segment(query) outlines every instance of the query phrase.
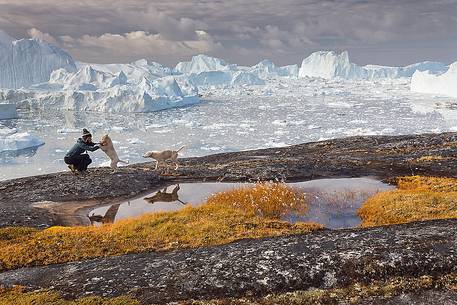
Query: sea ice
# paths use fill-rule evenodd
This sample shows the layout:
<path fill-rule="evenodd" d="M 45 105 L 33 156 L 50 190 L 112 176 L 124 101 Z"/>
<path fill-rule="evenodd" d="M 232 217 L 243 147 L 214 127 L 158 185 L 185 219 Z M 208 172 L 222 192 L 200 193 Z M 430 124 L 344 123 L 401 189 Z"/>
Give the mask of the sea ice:
<path fill-rule="evenodd" d="M 0 128 L 0 153 L 10 151 L 17 151 L 40 146 L 44 144 L 42 140 L 38 138 L 33 136 L 26 132 L 18 133 L 14 130 L 6 128 Z"/>

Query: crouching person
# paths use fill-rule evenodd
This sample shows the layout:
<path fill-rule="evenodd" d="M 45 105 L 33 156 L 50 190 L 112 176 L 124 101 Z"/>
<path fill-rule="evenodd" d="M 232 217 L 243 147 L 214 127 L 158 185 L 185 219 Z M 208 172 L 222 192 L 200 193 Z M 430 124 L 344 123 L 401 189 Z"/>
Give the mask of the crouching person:
<path fill-rule="evenodd" d="M 80 173 L 85 174 L 88 166 L 92 161 L 86 151 L 95 151 L 101 147 L 92 142 L 92 135 L 87 129 L 83 129 L 82 137 L 77 140 L 77 142 L 64 157 L 64 161 L 68 166 L 73 173 L 77 175 Z"/>

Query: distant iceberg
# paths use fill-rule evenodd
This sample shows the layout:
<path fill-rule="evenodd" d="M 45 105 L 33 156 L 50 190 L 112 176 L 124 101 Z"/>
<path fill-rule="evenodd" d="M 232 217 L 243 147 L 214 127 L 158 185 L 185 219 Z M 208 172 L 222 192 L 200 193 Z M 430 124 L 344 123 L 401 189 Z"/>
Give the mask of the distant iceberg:
<path fill-rule="evenodd" d="M 114 112 L 146 112 L 190 105 L 199 102 L 198 90 L 187 82 L 183 82 L 182 88 L 172 76 L 172 69 L 143 59 L 129 64 L 97 64 L 75 63 L 69 54 L 59 48 L 35 39 L 27 39 L 15 40 L 4 33 L 0 31 L 0 89 L 0 103 L 4 102 L 13 103 L 19 107 L 36 108 L 44 108 L 53 107 L 57 109 Z"/>
<path fill-rule="evenodd" d="M 191 74 L 197 74 L 202 72 L 215 71 L 232 71 L 237 70 L 237 66 L 233 64 L 228 64 L 223 60 L 218 58 L 212 57 L 205 55 L 201 54 L 199 55 L 193 56 L 190 62 L 182 62 L 178 63 L 174 69 L 174 73 Z"/>
<path fill-rule="evenodd" d="M 272 76 L 289 77 L 297 77 L 299 69 L 297 65 L 290 65 L 286 66 L 278 67 L 270 60 L 266 59 L 251 67 L 247 70 L 256 74 L 260 78 L 265 79 Z"/>
<path fill-rule="evenodd" d="M 73 72 L 76 70 L 76 66 L 71 56 L 63 50 L 45 42 L 35 39 L 27 39 L 15 40 L 4 33 L 0 31 L 0 88 L 10 88 L 14 89 L 31 86 L 30 85 L 48 81 L 53 70 L 61 68 Z"/>
<path fill-rule="evenodd" d="M 339 54 L 333 51 L 320 51 L 313 53 L 303 60 L 299 72 L 299 77 L 318 77 L 326 79 L 340 78 L 350 80 L 366 80 L 406 78 L 411 77 L 415 71 L 430 71 L 435 74 L 443 72 L 447 70 L 447 66 L 443 63 L 426 61 L 403 67 L 392 67 L 372 65 L 360 66 L 350 62 L 347 50 Z"/>
<path fill-rule="evenodd" d="M 435 74 L 428 71 L 416 71 L 413 75 L 411 81 L 411 91 L 422 93 L 427 93 L 448 96 L 453 97 L 457 97 L 457 61 L 449 66 L 449 69 L 445 72 L 441 74 Z"/>
<path fill-rule="evenodd" d="M 195 89 L 190 86 L 181 87 L 172 75 L 151 80 L 143 77 L 140 82 L 132 81 L 121 71 L 117 75 L 96 70 L 89 66 L 84 66 L 78 72 L 69 74 L 59 70 L 54 72 L 49 83 L 41 84 L 28 91 L 28 96 L 16 102 L 19 108 L 39 108 L 54 107 L 60 109 L 76 111 L 123 112 L 150 112 L 191 105 L 201 102 Z"/>
<path fill-rule="evenodd" d="M 453 83 L 453 73 L 445 64 L 437 62 L 423 62 L 403 67 L 390 67 L 371 65 L 361 66 L 350 62 L 348 52 L 321 51 L 313 53 L 303 60 L 301 65 L 276 66 L 271 60 L 266 59 L 253 66 L 241 66 L 229 63 L 221 59 L 201 54 L 192 57 L 190 61 L 180 62 L 173 69 L 155 62 L 142 59 L 130 63 L 114 64 L 99 64 L 75 62 L 68 53 L 52 45 L 36 39 L 26 39 L 16 40 L 0 31 L 0 89 L 0 104 L 5 103 L 14 104 L 20 108 L 49 108 L 78 111 L 121 112 L 148 112 L 196 104 L 200 102 L 199 91 L 206 92 L 214 87 L 230 90 L 237 87 L 254 86 L 268 86 L 268 82 L 278 78 L 292 79 L 308 77 L 313 78 L 356 80 L 368 80 L 410 78 L 414 75 L 411 89 L 420 92 L 433 92 L 455 96 Z M 268 87 L 265 94 L 271 91 Z"/>
<path fill-rule="evenodd" d="M 190 62 L 181 62 L 177 64 L 174 70 L 174 74 L 181 74 L 180 79 L 187 78 L 188 82 L 194 86 L 199 87 L 218 86 L 225 87 L 259 85 L 264 85 L 265 81 L 262 79 L 261 75 L 265 76 L 265 69 L 256 67 L 245 67 L 227 63 L 223 60 L 205 55 L 196 55 L 198 56 L 193 56 Z"/>

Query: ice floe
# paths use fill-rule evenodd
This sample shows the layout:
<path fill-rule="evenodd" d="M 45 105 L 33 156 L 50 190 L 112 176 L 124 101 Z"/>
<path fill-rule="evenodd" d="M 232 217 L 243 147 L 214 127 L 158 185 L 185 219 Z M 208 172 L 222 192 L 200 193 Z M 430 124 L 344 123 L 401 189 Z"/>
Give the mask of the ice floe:
<path fill-rule="evenodd" d="M 4 153 L 4 152 L 24 150 L 30 148 L 35 148 L 40 146 L 45 143 L 40 139 L 31 135 L 27 132 L 16 132 L 18 130 L 0 126 L 0 153 Z"/>

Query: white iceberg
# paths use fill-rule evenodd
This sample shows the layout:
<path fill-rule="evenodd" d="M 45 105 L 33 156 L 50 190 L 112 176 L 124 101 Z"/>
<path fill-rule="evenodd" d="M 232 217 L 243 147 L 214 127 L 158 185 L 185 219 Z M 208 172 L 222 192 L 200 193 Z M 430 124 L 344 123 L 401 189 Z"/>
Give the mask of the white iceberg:
<path fill-rule="evenodd" d="M 197 74 L 202 72 L 215 71 L 224 71 L 237 70 L 237 66 L 233 64 L 228 64 L 223 60 L 218 58 L 212 57 L 205 55 L 201 54 L 196 56 L 193 56 L 190 62 L 181 62 L 177 64 L 174 70 L 175 73 L 189 74 L 193 73 Z"/>
<path fill-rule="evenodd" d="M 0 31 L 0 88 L 11 88 L 15 89 L 23 87 L 27 87 L 31 85 L 48 81 L 52 71 L 61 68 L 71 71 L 76 71 L 76 66 L 73 60 L 69 54 L 59 48 L 45 42 L 35 39 L 27 39 L 15 40 L 4 33 Z"/>
<path fill-rule="evenodd" d="M 60 69 L 53 71 L 48 82 L 32 86 L 28 89 L 14 90 L 0 90 L 0 100 L 7 99 L 22 108 L 34 108 L 43 109 L 47 107 L 54 107 L 58 109 L 78 111 L 121 112 L 149 112 L 190 105 L 199 102 L 198 91 L 190 84 L 183 82 L 182 89 L 173 76 L 158 77 L 142 77 L 138 82 L 136 78 L 130 79 L 122 70 L 118 72 L 113 69 L 101 71 L 90 65 L 81 65 L 79 70 L 73 73 Z"/>
<path fill-rule="evenodd" d="M 7 152 L 11 152 L 18 151 L 30 148 L 35 148 L 40 146 L 45 143 L 40 139 L 31 135 L 27 132 L 17 133 L 15 129 L 4 128 L 0 128 L 0 153 Z"/>
<path fill-rule="evenodd" d="M 77 111 L 119 112 L 149 112 L 185 106 L 199 103 L 201 99 L 196 95 L 188 95 L 186 91 L 182 90 L 174 78 L 171 76 L 158 79 L 151 82 L 145 79 L 140 83 L 129 86 L 116 85 L 108 88 L 93 90 L 90 83 L 81 83 L 77 90 L 37 91 L 33 91 L 34 95 L 17 102 L 18 107 L 25 108 L 33 108 L 44 109 L 48 107 L 54 107 L 59 109 Z"/>
<path fill-rule="evenodd" d="M 347 50 L 339 54 L 332 51 L 320 51 L 313 53 L 303 60 L 299 72 L 299 77 L 318 77 L 328 79 L 338 78 L 350 80 L 373 80 L 386 78 L 390 79 L 401 78 L 408 78 L 412 76 L 415 71 L 423 71 L 427 70 L 433 73 L 441 73 L 447 70 L 447 66 L 443 63 L 426 61 L 403 67 L 392 67 L 372 65 L 360 66 L 350 62 Z"/>
<path fill-rule="evenodd" d="M 444 73 L 436 75 L 428 71 L 420 72 L 422 71 L 416 71 L 413 75 L 411 81 L 411 91 L 422 93 L 427 93 L 448 96 L 457 97 L 457 61 L 449 66 L 449 70 Z"/>
<path fill-rule="evenodd" d="M 190 84 L 197 87 L 213 86 L 224 85 L 230 84 L 232 80 L 232 73 L 229 71 L 205 71 L 203 72 L 190 74 L 187 78 Z"/>
<path fill-rule="evenodd" d="M 277 67 L 271 60 L 265 59 L 267 60 L 263 60 L 254 66 L 250 67 L 249 71 L 256 74 L 261 78 L 265 79 L 272 76 L 289 77 L 297 77 L 299 69 L 297 65 L 290 65 L 281 67 Z"/>
<path fill-rule="evenodd" d="M 231 85 L 233 86 L 246 85 L 250 86 L 251 85 L 265 85 L 265 81 L 259 78 L 255 73 L 243 71 L 238 71 L 234 73 L 232 73 Z"/>
<path fill-rule="evenodd" d="M 143 78 L 147 78 L 151 80 L 162 77 L 172 75 L 173 73 L 172 69 L 163 65 L 159 63 L 149 61 L 145 59 L 141 59 L 132 63 L 126 64 L 84 64 L 80 63 L 81 66 L 89 65 L 94 69 L 103 72 L 107 72 L 112 74 L 117 75 L 121 72 L 124 73 L 127 78 L 136 82 L 140 82 Z"/>

